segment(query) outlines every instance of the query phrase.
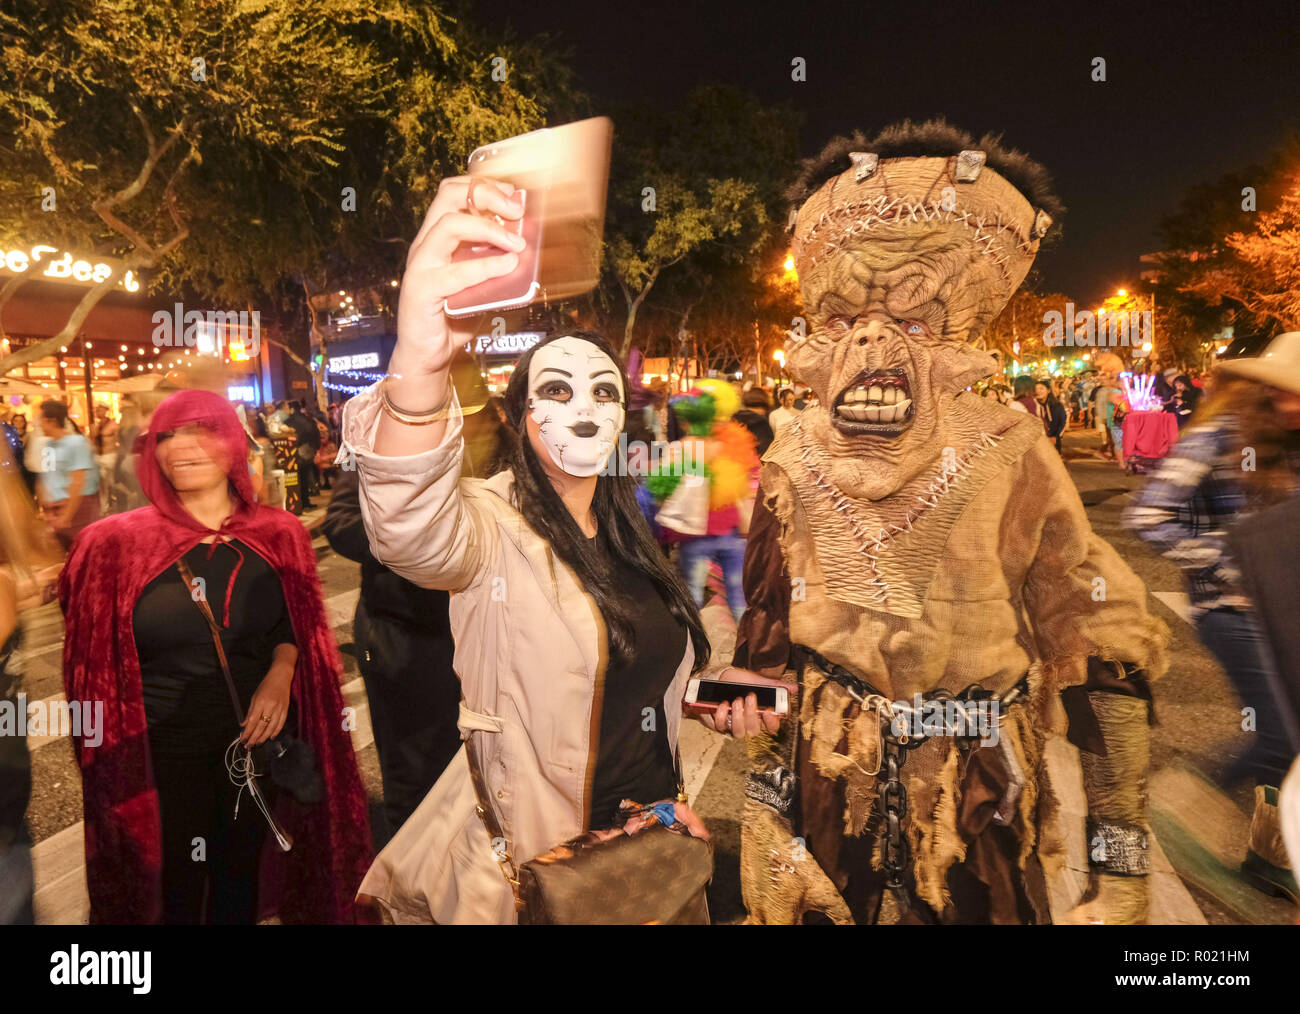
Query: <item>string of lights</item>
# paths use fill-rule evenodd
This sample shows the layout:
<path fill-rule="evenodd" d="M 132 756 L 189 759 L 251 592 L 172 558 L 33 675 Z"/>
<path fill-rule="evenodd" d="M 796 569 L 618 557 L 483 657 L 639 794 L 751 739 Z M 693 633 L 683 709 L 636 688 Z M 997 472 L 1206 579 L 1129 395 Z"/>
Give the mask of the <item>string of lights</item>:
<path fill-rule="evenodd" d="M 328 375 L 332 377 L 337 377 L 349 379 L 362 379 L 374 382 L 384 379 L 385 374 L 367 371 L 341 370 L 328 370 Z"/>
<path fill-rule="evenodd" d="M 355 386 L 334 384 L 326 381 L 324 386 L 329 390 L 349 394 L 356 394 L 366 390 L 371 385 Z"/>

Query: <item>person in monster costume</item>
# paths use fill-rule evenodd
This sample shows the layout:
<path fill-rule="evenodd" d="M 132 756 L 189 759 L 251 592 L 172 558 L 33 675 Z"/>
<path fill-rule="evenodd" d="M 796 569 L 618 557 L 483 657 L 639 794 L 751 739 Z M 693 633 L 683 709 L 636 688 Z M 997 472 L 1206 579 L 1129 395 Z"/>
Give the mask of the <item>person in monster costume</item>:
<path fill-rule="evenodd" d="M 747 601 L 735 662 L 770 676 L 794 670 L 801 681 L 796 722 L 752 741 L 740 870 L 751 922 L 1143 922 L 1147 915 L 1150 842 L 1145 813 L 1152 680 L 1164 671 L 1167 627 L 1146 611 L 1146 587 L 1110 547 L 1092 532 L 1076 489 L 1039 421 L 967 390 L 996 371 L 996 359 L 974 343 L 1023 280 L 1061 209 L 1043 167 L 987 136 L 979 141 L 939 120 L 833 140 L 791 187 L 793 246 L 804 311 L 787 344 L 787 368 L 818 397 L 766 452 L 744 570 Z"/>

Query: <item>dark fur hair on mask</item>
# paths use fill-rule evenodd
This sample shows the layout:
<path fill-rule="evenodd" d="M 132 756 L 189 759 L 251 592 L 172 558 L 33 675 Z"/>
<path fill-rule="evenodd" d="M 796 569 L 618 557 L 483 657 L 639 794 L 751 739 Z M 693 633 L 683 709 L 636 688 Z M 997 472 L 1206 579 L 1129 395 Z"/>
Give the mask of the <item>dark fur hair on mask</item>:
<path fill-rule="evenodd" d="M 1050 241 L 1058 240 L 1065 207 L 1054 192 L 1050 174 L 1043 166 L 1018 150 L 1003 146 L 1000 134 L 986 134 L 977 141 L 968 133 L 940 118 L 918 123 L 908 120 L 886 127 L 871 139 L 859 130 L 847 137 L 841 135 L 831 139 L 817 156 L 804 161 L 799 176 L 785 194 L 797 210 L 828 180 L 851 168 L 850 152 L 874 153 L 881 159 L 900 157 L 951 156 L 969 148 L 986 153 L 986 166 L 1005 178 L 1037 209 L 1045 210 L 1054 220 L 1046 238 Z"/>

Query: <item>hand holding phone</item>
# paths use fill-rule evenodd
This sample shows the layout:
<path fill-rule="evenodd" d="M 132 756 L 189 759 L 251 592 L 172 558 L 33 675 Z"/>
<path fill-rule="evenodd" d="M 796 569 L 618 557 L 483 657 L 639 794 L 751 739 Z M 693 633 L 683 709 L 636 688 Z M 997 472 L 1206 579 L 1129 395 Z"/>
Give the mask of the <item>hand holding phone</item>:
<path fill-rule="evenodd" d="M 746 670 L 729 667 L 716 679 L 694 678 L 688 681 L 683 703 L 686 712 L 712 730 L 740 738 L 764 731 L 775 734 L 783 716 L 788 713 L 790 699 L 796 688 Z"/>
<path fill-rule="evenodd" d="M 598 117 L 526 133 L 481 147 L 470 155 L 467 172 L 473 178 L 487 178 L 508 183 L 524 194 L 525 211 L 521 220 L 505 225 L 522 234 L 525 244 L 514 270 L 448 296 L 444 311 L 452 317 L 468 317 L 484 313 L 518 309 L 540 299 L 555 301 L 586 293 L 598 283 L 612 131 L 608 118 Z M 489 243 L 467 243 L 452 256 L 455 261 L 472 261 L 501 252 Z M 492 214 L 492 208 L 474 209 L 479 214 Z"/>
<path fill-rule="evenodd" d="M 525 243 L 503 223 L 521 220 L 524 203 L 513 198 L 515 187 L 492 180 L 473 180 L 475 205 L 493 217 L 468 213 L 471 178 L 456 177 L 443 180 L 408 254 L 399 300 L 397 326 L 398 340 L 390 360 L 387 392 L 394 404 L 415 415 L 437 407 L 449 396 L 449 368 L 457 347 L 465 345 L 473 336 L 465 325 L 451 321 L 444 312 L 447 297 L 515 270 Z M 401 456 L 419 453 L 437 445 L 444 432 L 446 423 L 409 427 L 381 415 L 373 450 L 382 455 Z M 464 243 L 486 243 L 500 249 L 490 256 L 455 262 L 452 255 Z"/>

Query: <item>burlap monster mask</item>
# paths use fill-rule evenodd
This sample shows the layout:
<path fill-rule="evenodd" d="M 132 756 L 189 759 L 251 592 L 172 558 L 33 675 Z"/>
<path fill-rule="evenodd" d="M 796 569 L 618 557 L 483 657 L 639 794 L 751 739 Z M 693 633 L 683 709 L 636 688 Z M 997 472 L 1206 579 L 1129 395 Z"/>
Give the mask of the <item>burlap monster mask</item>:
<path fill-rule="evenodd" d="M 879 500 L 893 494 L 960 439 L 945 420 L 952 400 L 968 386 L 997 369 L 992 356 L 972 344 L 1022 282 L 1059 209 L 1043 169 L 1019 153 L 1006 151 L 990 136 L 979 141 L 941 122 L 892 126 L 870 141 L 860 134 L 832 141 L 820 157 L 809 162 L 790 193 L 796 205 L 792 243 L 807 323 L 806 337 L 793 336 L 787 349 L 790 371 L 817 390 L 821 406 L 803 414 L 807 434 L 830 453 L 832 483 L 850 497 Z"/>

